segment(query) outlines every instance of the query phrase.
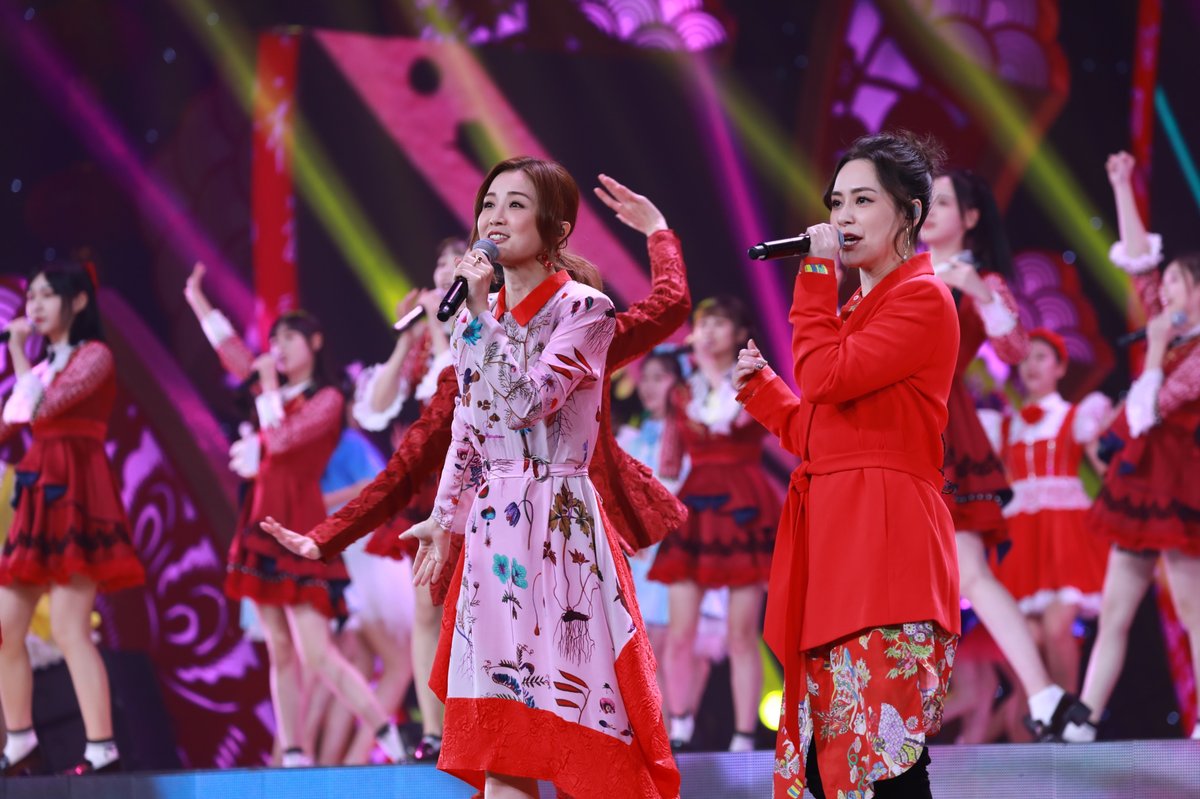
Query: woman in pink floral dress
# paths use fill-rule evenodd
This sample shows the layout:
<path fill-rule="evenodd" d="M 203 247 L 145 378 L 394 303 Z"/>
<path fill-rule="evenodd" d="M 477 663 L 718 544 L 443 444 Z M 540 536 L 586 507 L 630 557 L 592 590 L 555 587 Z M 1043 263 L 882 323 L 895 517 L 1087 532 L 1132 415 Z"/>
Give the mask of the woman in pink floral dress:
<path fill-rule="evenodd" d="M 465 308 L 458 316 L 450 345 L 461 391 L 452 426 L 452 440 L 432 517 L 404 534 L 422 542 L 414 563 L 418 583 L 434 577 L 443 567 L 449 530 L 465 532 L 465 543 L 447 599 L 447 612 L 431 684 L 445 702 L 445 732 L 439 767 L 482 789 L 488 798 L 537 796 L 536 780 L 548 780 L 573 797 L 676 797 L 680 782 L 667 739 L 649 644 L 634 600 L 630 573 L 586 474 L 598 432 L 605 358 L 616 325 L 612 302 L 598 290 L 595 267 L 563 250 L 579 208 L 574 179 L 557 163 L 519 157 L 496 165 L 476 196 L 476 238 L 487 237 L 498 246 L 506 284 L 493 300 L 487 294 L 493 267 L 477 249 L 469 252 L 455 270 L 470 286 Z"/>

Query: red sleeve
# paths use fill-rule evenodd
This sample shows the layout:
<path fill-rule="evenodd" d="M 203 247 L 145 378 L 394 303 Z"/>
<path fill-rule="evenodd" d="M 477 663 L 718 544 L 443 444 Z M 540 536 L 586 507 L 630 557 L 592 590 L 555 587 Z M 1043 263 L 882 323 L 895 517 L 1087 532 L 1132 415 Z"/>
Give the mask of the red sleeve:
<path fill-rule="evenodd" d="M 607 356 L 607 372 L 619 368 L 644 354 L 663 341 L 686 322 L 691 311 L 691 298 L 679 240 L 673 231 L 667 230 L 653 233 L 647 241 L 651 267 L 651 291 L 644 299 L 631 305 L 626 311 L 617 314 L 617 328 Z"/>
<path fill-rule="evenodd" d="M 112 378 L 115 368 L 113 356 L 108 347 L 100 342 L 88 342 L 77 351 L 63 370 L 49 385 L 34 414 L 34 420 L 45 420 L 62 414 L 96 392 L 104 383 Z"/>
<path fill-rule="evenodd" d="M 235 334 L 223 340 L 215 349 L 223 367 L 239 381 L 245 380 L 253 370 L 254 355 L 241 337 Z"/>
<path fill-rule="evenodd" d="M 1178 409 L 1188 403 L 1200 398 L 1200 346 L 1196 346 L 1170 374 L 1166 375 L 1157 395 L 1157 410 L 1159 418 L 1165 418 Z"/>
<path fill-rule="evenodd" d="M 278 426 L 264 428 L 260 432 L 264 453 L 279 454 L 304 446 L 341 427 L 344 416 L 344 398 L 338 390 L 332 387 L 326 387 L 318 391 L 293 413 L 287 414 Z"/>
<path fill-rule="evenodd" d="M 1162 310 L 1160 295 L 1161 274 L 1157 268 L 1131 276 L 1133 286 L 1139 298 L 1146 316 L 1149 319 L 1159 314 Z"/>
<path fill-rule="evenodd" d="M 324 557 L 335 555 L 360 538 L 369 534 L 406 507 L 428 476 L 436 474 L 450 446 L 450 422 L 453 415 L 458 388 L 454 369 L 448 366 L 439 376 L 437 391 L 423 410 L 419 418 L 406 432 L 384 470 L 354 499 L 307 534 L 317 543 Z"/>
<path fill-rule="evenodd" d="M 1030 344 L 1028 336 L 1021 322 L 1017 303 L 1006 283 L 999 275 L 989 274 L 984 277 L 985 282 L 991 291 L 999 296 L 1005 306 L 1016 319 L 1016 323 L 1012 330 L 1001 336 L 991 336 L 989 340 L 997 356 L 1008 365 L 1015 365 L 1020 363 L 1028 356 Z"/>
<path fill-rule="evenodd" d="M 770 367 L 766 367 L 751 378 L 739 393 L 737 399 L 754 419 L 779 439 L 786 451 L 803 458 L 806 432 L 801 412 L 802 401 Z"/>
<path fill-rule="evenodd" d="M 789 317 L 793 327 L 793 354 L 795 358 L 795 377 L 803 397 L 813 403 L 840 403 L 850 401 L 900 381 L 918 372 L 934 353 L 938 341 L 929 331 L 942 329 L 947 308 L 954 310 L 936 283 L 918 278 L 908 280 L 892 288 L 888 298 L 874 313 L 870 321 L 843 339 L 839 334 L 843 323 L 836 312 L 837 284 L 833 262 L 809 258 L 804 263 L 823 263 L 828 273 L 800 271 L 796 279 L 793 303 Z"/>

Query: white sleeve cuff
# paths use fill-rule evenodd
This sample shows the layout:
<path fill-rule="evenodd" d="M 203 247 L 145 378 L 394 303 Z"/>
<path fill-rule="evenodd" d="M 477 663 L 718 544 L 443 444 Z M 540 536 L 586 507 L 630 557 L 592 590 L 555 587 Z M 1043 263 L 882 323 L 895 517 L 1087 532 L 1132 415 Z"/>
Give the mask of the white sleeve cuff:
<path fill-rule="evenodd" d="M 1005 302 L 1000 292 L 992 291 L 992 301 L 985 303 L 976 303 L 977 307 L 984 325 L 985 331 L 989 338 L 996 338 L 1008 335 L 1018 326 L 1018 316 L 1012 312 Z"/>
<path fill-rule="evenodd" d="M 977 411 L 978 418 L 986 434 L 994 452 L 1000 453 L 1002 448 L 1003 415 L 994 409 L 984 408 Z"/>
<path fill-rule="evenodd" d="M 1147 237 L 1150 249 L 1147 253 L 1134 257 L 1128 255 L 1123 241 L 1119 240 L 1113 243 L 1110 249 L 1109 258 L 1114 264 L 1129 274 L 1134 275 L 1148 272 L 1156 268 L 1163 261 L 1162 248 L 1162 238 L 1160 234 L 1148 233 Z"/>
<path fill-rule="evenodd" d="M 244 479 L 254 479 L 258 474 L 261 461 L 261 442 L 257 434 L 252 433 L 233 442 L 230 449 L 230 469 Z"/>
<path fill-rule="evenodd" d="M 219 347 L 221 343 L 233 336 L 235 332 L 228 318 L 220 310 L 213 309 L 200 320 L 202 329 L 211 346 L 215 348 Z"/>
<path fill-rule="evenodd" d="M 1072 433 L 1074 439 L 1077 443 L 1086 445 L 1098 439 L 1103 432 L 1103 428 L 1112 411 L 1112 401 L 1106 396 L 1098 392 L 1093 392 L 1085 397 L 1078 405 L 1075 414 Z"/>
<path fill-rule="evenodd" d="M 436 392 L 441 372 L 447 367 L 453 365 L 453 357 L 451 349 L 446 349 L 435 357 L 415 389 L 413 393 L 414 398 L 423 403 L 429 402 Z"/>
<path fill-rule="evenodd" d="M 29 371 L 16 380 L 12 393 L 4 407 L 2 417 L 4 422 L 10 424 L 18 424 L 30 422 L 44 394 L 44 386 L 38 374 L 33 371 Z"/>
<path fill-rule="evenodd" d="M 1157 395 L 1162 385 L 1164 377 L 1161 369 L 1151 369 L 1146 371 L 1135 380 L 1126 398 L 1125 411 L 1131 434 L 1136 438 L 1151 428 L 1157 421 Z"/>
<path fill-rule="evenodd" d="M 284 419 L 284 410 L 281 392 L 277 390 L 263 391 L 255 400 L 260 427 L 264 429 L 278 427 Z"/>
<path fill-rule="evenodd" d="M 363 429 L 374 432 L 383 431 L 398 415 L 409 393 L 408 381 L 402 378 L 393 402 L 382 411 L 375 411 L 372 407 L 371 398 L 380 374 L 381 366 L 377 364 L 363 370 L 356 381 L 352 413 L 355 420 Z"/>

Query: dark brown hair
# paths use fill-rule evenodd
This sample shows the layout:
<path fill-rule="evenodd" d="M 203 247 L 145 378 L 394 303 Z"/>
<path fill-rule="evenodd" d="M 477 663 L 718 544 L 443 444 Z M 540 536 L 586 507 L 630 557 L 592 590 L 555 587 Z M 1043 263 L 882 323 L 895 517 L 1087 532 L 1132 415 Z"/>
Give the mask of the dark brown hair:
<path fill-rule="evenodd" d="M 874 166 L 881 186 L 893 200 L 897 211 L 907 222 L 897 234 L 894 248 L 900 257 L 914 251 L 917 237 L 929 211 L 932 194 L 933 176 L 939 168 L 943 157 L 940 145 L 931 137 L 919 138 L 910 132 L 909 131 L 885 132 L 860 137 L 853 142 L 838 162 L 824 195 L 824 202 L 827 208 L 832 208 L 832 193 L 838 174 L 848 162 L 861 159 L 870 161 Z M 912 204 L 914 200 L 920 201 L 920 214 L 915 218 Z"/>

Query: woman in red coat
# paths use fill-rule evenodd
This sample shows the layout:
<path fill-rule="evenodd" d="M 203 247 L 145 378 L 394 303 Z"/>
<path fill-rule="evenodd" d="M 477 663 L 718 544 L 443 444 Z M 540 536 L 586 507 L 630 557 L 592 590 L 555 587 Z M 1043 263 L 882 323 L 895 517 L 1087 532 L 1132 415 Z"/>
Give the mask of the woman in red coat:
<path fill-rule="evenodd" d="M 766 640 L 785 665 L 785 692 L 777 745 L 774 797 L 798 796 L 807 781 L 814 795 L 930 796 L 925 742 L 938 728 L 959 632 L 959 585 L 953 523 L 942 497 L 942 439 L 959 341 L 957 314 L 948 288 L 934 276 L 929 255 L 912 253 L 930 204 L 935 156 L 929 147 L 906 135 L 879 134 L 856 140 L 839 163 L 826 196 L 831 222 L 808 228 L 813 246 L 796 280 L 791 315 L 796 378 L 803 398 L 797 399 L 751 347 L 740 354 L 736 376 L 744 406 L 802 460 L 791 481 L 772 566 L 765 632 Z M 862 286 L 838 314 L 835 268 L 839 232 L 844 237 L 841 264 L 860 271 Z"/>
<path fill-rule="evenodd" d="M 52 634 L 67 663 L 82 714 L 87 740 L 84 757 L 71 773 L 118 770 L 119 757 L 113 734 L 108 676 L 93 640 L 90 619 L 97 591 L 108 592 L 143 584 L 144 572 L 131 543 L 128 522 L 105 446 L 109 419 L 118 389 L 113 357 L 104 341 L 97 302 L 94 271 L 77 264 L 48 264 L 34 275 L 26 291 L 26 315 L 8 324 L 8 347 L 17 381 L 4 407 L 0 441 L 29 425 L 32 443 L 17 467 L 13 522 L 0 557 L 0 624 L 5 634 L 0 649 L 0 695 L 8 734 L 0 766 L 4 776 L 36 772 L 39 746 L 32 725 L 33 675 L 24 640 L 39 596 L 49 591 Z M 46 339 L 46 358 L 33 367 L 25 355 L 26 339 L 35 331 Z"/>

